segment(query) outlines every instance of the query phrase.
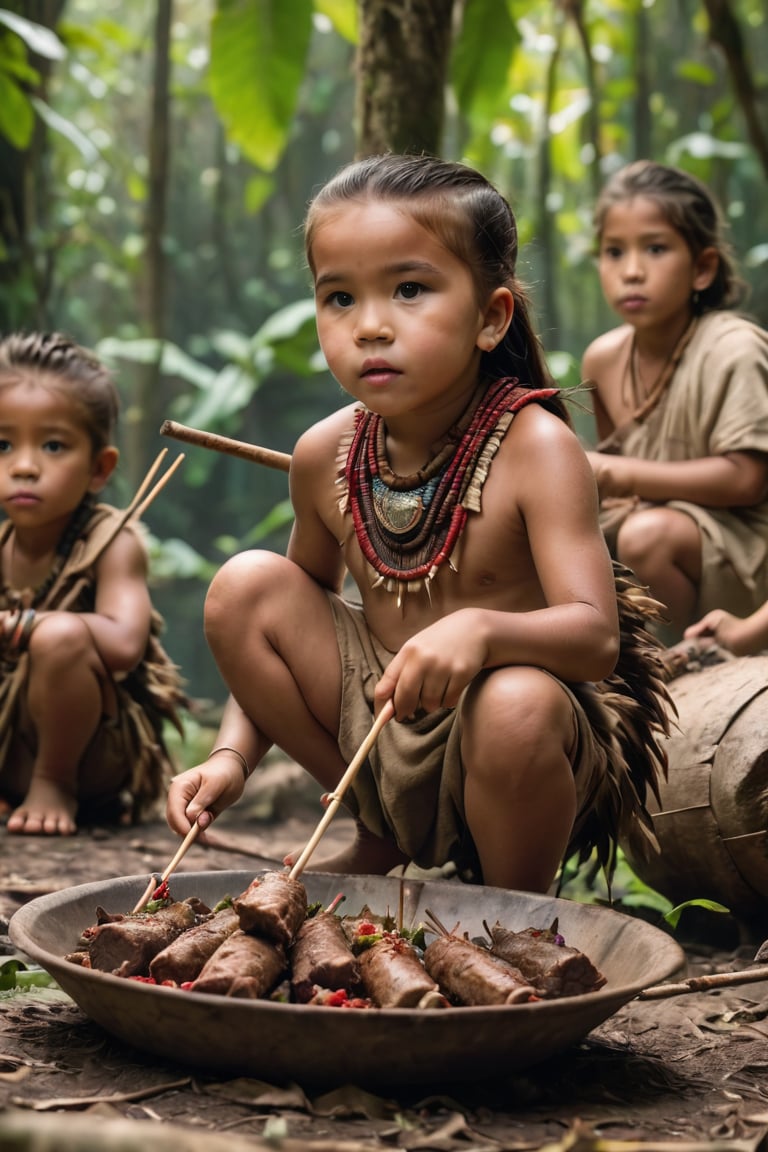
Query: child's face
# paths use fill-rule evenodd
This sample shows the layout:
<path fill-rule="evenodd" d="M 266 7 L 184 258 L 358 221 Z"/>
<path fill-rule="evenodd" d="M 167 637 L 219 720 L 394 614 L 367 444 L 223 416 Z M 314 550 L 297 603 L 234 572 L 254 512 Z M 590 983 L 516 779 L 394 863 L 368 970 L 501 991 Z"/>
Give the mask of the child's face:
<path fill-rule="evenodd" d="M 113 447 L 96 453 L 75 404 L 56 387 L 26 381 L 0 388 L 0 505 L 8 517 L 19 527 L 37 528 L 61 521 L 63 525 L 87 492 L 97 492 L 104 486 L 116 462 L 117 452 Z"/>
<path fill-rule="evenodd" d="M 677 320 L 684 320 L 692 314 L 692 294 L 709 286 L 716 272 L 716 253 L 709 248 L 696 260 L 683 236 L 671 225 L 656 201 L 648 197 L 639 196 L 613 205 L 606 213 L 599 251 L 598 266 L 601 285 L 607 303 L 626 322 L 639 329 L 673 324 Z"/>
<path fill-rule="evenodd" d="M 496 345 L 498 326 L 506 330 L 512 310 L 506 303 L 506 289 L 500 289 L 482 306 L 469 268 L 408 214 L 387 202 L 350 202 L 328 210 L 317 221 L 312 245 L 318 336 L 330 369 L 346 392 L 386 418 L 415 413 L 438 412 L 470 394 L 477 384 L 481 351 Z"/>

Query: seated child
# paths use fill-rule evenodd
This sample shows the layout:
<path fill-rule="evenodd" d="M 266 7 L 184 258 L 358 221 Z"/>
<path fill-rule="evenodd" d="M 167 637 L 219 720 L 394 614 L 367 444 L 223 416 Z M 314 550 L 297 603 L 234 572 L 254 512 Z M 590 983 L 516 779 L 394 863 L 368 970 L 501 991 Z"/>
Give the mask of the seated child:
<path fill-rule="evenodd" d="M 742 292 L 722 230 L 719 210 L 706 188 L 686 172 L 650 161 L 639 161 L 620 170 L 604 187 L 595 210 L 599 276 L 604 295 L 624 323 L 593 340 L 583 356 L 582 376 L 594 386 L 594 408 L 599 444 L 589 455 L 601 496 L 601 521 L 611 550 L 667 608 L 669 642 L 680 639 L 686 626 L 717 607 L 739 616 L 754 612 L 768 597 L 768 333 L 733 310 Z"/>
<path fill-rule="evenodd" d="M 158 640 L 161 620 L 153 608 L 147 585 L 147 555 L 131 506 L 124 512 L 94 501 L 115 468 L 119 453 L 112 443 L 118 412 L 117 391 L 108 370 L 90 353 L 60 334 L 11 334 L 0 342 L 0 502 L 7 518 L 0 527 L 0 801 L 9 833 L 73 835 L 79 820 L 115 820 L 123 816 L 127 795 L 132 818 L 142 813 L 162 796 L 172 769 L 163 739 L 163 721 L 169 718 L 181 731 L 178 709 L 186 703 L 177 672 Z"/>
<path fill-rule="evenodd" d="M 175 777 L 169 788 L 167 821 L 181 835 L 197 822 L 203 832 L 217 813 L 240 798 L 247 778 L 274 742 L 332 793 L 384 709 L 393 711 L 342 799 L 356 819 L 356 839 L 345 852 L 311 866 L 336 872 L 385 873 L 409 860 L 424 869 L 452 864 L 475 883 L 547 891 L 565 854 L 595 849 L 609 867 L 620 830 L 650 822 L 644 800 L 665 758 L 657 739 L 668 723 L 656 681 L 656 648 L 645 630 L 637 587 L 623 578 L 620 593 L 599 523 L 594 476 L 547 371 L 516 273 L 516 222 L 507 202 L 478 171 L 425 155 L 367 157 L 343 169 L 313 200 L 306 224 L 306 250 L 314 282 L 319 340 L 332 373 L 353 400 L 302 434 L 292 457 L 290 483 L 295 520 L 287 556 L 256 550 L 232 558 L 215 577 L 206 602 L 206 635 L 230 695 L 214 748 L 205 763 Z M 346 573 L 355 582 L 359 603 L 342 596 Z"/>

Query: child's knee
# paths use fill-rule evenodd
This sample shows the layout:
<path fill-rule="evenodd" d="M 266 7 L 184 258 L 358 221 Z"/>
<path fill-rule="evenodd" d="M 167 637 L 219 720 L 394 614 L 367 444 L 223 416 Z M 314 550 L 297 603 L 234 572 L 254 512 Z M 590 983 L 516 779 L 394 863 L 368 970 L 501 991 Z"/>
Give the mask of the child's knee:
<path fill-rule="evenodd" d="M 241 613 L 252 610 L 259 597 L 273 589 L 285 589 L 286 569 L 292 562 L 272 552 L 252 550 L 235 555 L 223 565 L 213 578 L 206 597 L 204 615 L 206 629 L 217 629 L 233 621 L 242 623 Z"/>
<path fill-rule="evenodd" d="M 517 667 L 498 670 L 484 679 L 479 691 L 468 696 L 468 706 L 463 717 L 462 752 L 466 764 L 473 764 L 475 772 L 493 771 L 498 766 L 507 771 L 510 763 L 525 764 L 560 755 L 572 747 L 574 739 L 573 706 L 562 685 L 554 678 L 536 668 Z"/>
<path fill-rule="evenodd" d="M 70 667 L 88 653 L 96 651 L 92 634 L 82 616 L 74 612 L 61 611 L 49 614 L 36 623 L 29 638 L 28 647 L 32 661 L 56 661 L 64 666 Z"/>

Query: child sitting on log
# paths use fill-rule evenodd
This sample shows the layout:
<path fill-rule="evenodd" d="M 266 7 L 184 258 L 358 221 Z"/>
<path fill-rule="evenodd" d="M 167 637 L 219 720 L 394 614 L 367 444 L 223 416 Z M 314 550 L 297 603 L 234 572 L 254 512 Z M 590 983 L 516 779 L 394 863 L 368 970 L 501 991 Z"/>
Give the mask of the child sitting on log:
<path fill-rule="evenodd" d="M 679 641 L 686 627 L 716 608 L 745 617 L 768 599 L 768 333 L 734 310 L 743 294 L 716 204 L 704 185 L 685 171 L 649 161 L 639 161 L 620 170 L 605 186 L 595 209 L 599 277 L 605 298 L 624 323 L 593 340 L 583 356 L 583 377 L 594 386 L 594 408 L 599 445 L 590 457 L 601 495 L 601 521 L 613 556 L 629 567 L 667 609 L 666 640 Z"/>

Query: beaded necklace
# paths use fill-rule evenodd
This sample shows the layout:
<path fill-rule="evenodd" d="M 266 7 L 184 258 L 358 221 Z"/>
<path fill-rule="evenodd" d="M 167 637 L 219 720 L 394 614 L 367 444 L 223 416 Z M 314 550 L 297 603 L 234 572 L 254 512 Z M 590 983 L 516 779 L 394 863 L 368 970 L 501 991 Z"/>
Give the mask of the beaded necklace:
<path fill-rule="evenodd" d="M 514 410 L 529 399 L 548 399 L 557 394 L 557 389 L 533 389 L 519 385 L 517 378 L 503 378 L 484 386 L 479 398 L 474 397 L 464 414 L 437 445 L 434 457 L 409 477 L 394 474 L 386 457 L 386 427 L 381 417 L 361 407 L 355 414 L 355 429 L 343 473 L 356 536 L 363 555 L 377 575 L 373 585 L 397 593 L 400 603 L 403 593 L 428 588 L 441 565 L 450 559 L 465 525 L 470 506 L 479 508 L 479 493 L 489 465 Z M 472 504 L 470 493 L 478 497 L 478 504 Z"/>

